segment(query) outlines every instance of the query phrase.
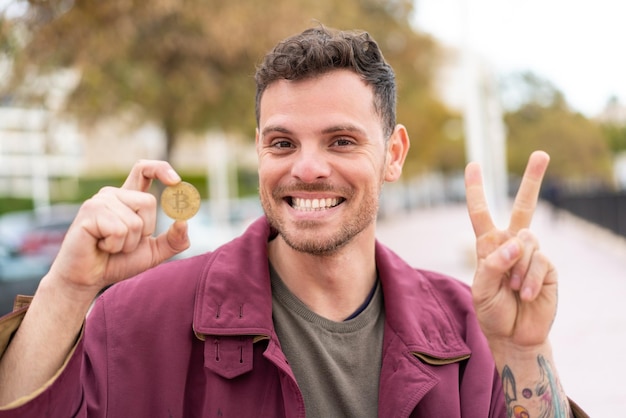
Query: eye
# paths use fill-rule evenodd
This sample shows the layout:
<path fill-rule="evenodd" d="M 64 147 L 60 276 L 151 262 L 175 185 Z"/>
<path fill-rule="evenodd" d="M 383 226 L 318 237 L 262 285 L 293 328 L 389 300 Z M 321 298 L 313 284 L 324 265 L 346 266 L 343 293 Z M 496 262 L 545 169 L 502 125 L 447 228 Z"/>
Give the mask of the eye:
<path fill-rule="evenodd" d="M 344 147 L 348 146 L 355 145 L 355 141 L 352 139 L 348 137 L 337 137 L 339 138 L 335 138 L 331 145 L 333 146 L 340 147 Z"/>
<path fill-rule="evenodd" d="M 292 148 L 294 146 L 293 145 L 290 141 L 286 140 L 277 140 L 272 142 L 271 146 L 275 148 L 282 149 Z"/>

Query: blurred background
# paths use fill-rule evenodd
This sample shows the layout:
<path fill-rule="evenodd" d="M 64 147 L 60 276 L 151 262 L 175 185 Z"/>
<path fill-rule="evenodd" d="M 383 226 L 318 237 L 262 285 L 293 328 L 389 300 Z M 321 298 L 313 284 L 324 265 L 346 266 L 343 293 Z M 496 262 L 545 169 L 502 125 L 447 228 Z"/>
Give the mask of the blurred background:
<path fill-rule="evenodd" d="M 462 172 L 468 160 L 483 163 L 489 200 L 497 219 L 504 219 L 530 152 L 542 148 L 553 157 L 542 193 L 547 226 L 566 216 L 566 232 L 583 224 L 604 231 L 584 240 L 610 242 L 612 260 L 626 260 L 626 81 L 626 58 L 622 52 L 626 29 L 622 22 L 626 7 L 615 1 L 503 0 L 274 0 L 271 5 L 255 0 L 107 0 L 0 0 L 0 315 L 10 311 L 15 293 L 32 293 L 49 266 L 80 203 L 106 185 L 120 185 L 137 159 L 168 159 L 185 179 L 198 187 L 204 200 L 200 214 L 190 221 L 192 246 L 182 257 L 210 250 L 235 236 L 262 212 L 257 199 L 256 155 L 254 148 L 254 68 L 264 53 L 280 39 L 315 25 L 370 31 L 395 69 L 398 82 L 398 122 L 407 126 L 413 144 L 400 182 L 386 185 L 380 210 L 382 235 L 394 240 L 401 248 L 413 245 L 392 232 L 398 224 L 422 225 L 415 219 L 441 219 L 441 226 L 457 225 L 450 220 L 465 216 L 455 209 L 464 198 Z M 462 226 L 446 233 L 445 240 L 465 243 L 473 237 L 464 217 Z M 460 249 L 459 275 L 471 266 L 471 249 Z M 575 267 L 589 261 L 589 247 L 581 257 L 569 252 L 568 263 Z M 455 263 L 448 259 L 437 268 L 456 274 Z M 625 271 L 615 267 L 603 276 L 624 279 Z M 446 251 L 444 242 L 424 250 Z M 160 215 L 159 228 L 166 228 L 168 220 Z"/>

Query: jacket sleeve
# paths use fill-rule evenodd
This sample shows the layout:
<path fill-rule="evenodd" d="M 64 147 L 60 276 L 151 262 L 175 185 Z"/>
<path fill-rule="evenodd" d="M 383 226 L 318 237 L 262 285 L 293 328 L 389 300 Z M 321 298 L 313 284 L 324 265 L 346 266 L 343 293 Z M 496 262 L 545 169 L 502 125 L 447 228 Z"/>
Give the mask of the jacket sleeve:
<path fill-rule="evenodd" d="M 52 418 L 87 417 L 80 377 L 83 352 L 83 341 L 82 332 L 62 366 L 52 378 L 36 391 L 9 404 L 0 406 L 0 418 L 38 418 L 43 416 Z M 17 309 L 10 313 L 0 318 L 0 357 L 4 354 L 12 337 L 19 327 L 26 313 L 29 300 L 18 299 L 16 305 Z"/>
<path fill-rule="evenodd" d="M 570 407 L 574 418 L 590 418 L 588 414 L 584 412 L 582 408 L 578 406 L 575 402 L 570 399 L 569 400 Z"/>

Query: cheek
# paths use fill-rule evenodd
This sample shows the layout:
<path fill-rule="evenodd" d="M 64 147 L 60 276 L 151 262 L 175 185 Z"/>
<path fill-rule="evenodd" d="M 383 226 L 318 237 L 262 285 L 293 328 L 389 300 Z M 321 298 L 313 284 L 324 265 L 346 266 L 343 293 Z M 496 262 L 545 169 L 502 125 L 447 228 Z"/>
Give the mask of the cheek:
<path fill-rule="evenodd" d="M 273 191 L 280 185 L 282 177 L 284 179 L 284 171 L 277 162 L 267 162 L 259 165 L 258 176 L 259 194 L 265 195 L 267 198 L 271 198 Z"/>
<path fill-rule="evenodd" d="M 259 176 L 259 182 L 258 193 L 261 204 L 266 214 L 272 211 L 273 204 L 272 191 L 274 188 L 265 181 L 264 182 L 263 177 Z"/>
<path fill-rule="evenodd" d="M 258 161 L 258 174 L 260 183 L 276 183 L 280 181 L 280 179 L 286 178 L 290 175 L 293 164 L 293 159 L 285 156 L 277 157 L 269 155 L 265 156 L 261 155 Z"/>
<path fill-rule="evenodd" d="M 275 177 L 275 173 L 270 164 L 260 164 L 258 171 L 258 179 L 260 187 L 264 187 L 268 184 L 273 182 Z"/>
<path fill-rule="evenodd" d="M 377 183 L 379 187 L 385 182 L 388 172 L 388 164 L 384 155 L 382 158 L 372 158 L 371 163 L 370 175 L 369 180 L 370 182 Z"/>

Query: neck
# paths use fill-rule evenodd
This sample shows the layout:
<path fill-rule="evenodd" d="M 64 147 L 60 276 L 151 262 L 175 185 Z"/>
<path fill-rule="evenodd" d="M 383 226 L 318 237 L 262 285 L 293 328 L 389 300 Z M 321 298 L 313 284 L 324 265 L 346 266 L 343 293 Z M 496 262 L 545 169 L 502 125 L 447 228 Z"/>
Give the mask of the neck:
<path fill-rule="evenodd" d="M 289 290 L 314 312 L 321 316 L 334 321 L 342 321 L 351 315 L 364 302 L 375 283 L 377 275 L 375 261 L 375 241 L 373 235 L 365 237 L 368 233 L 364 232 L 354 239 L 361 242 L 352 242 L 336 252 L 332 254 L 320 256 L 299 252 L 290 247 L 279 235 L 267 245 L 270 262 Z"/>

